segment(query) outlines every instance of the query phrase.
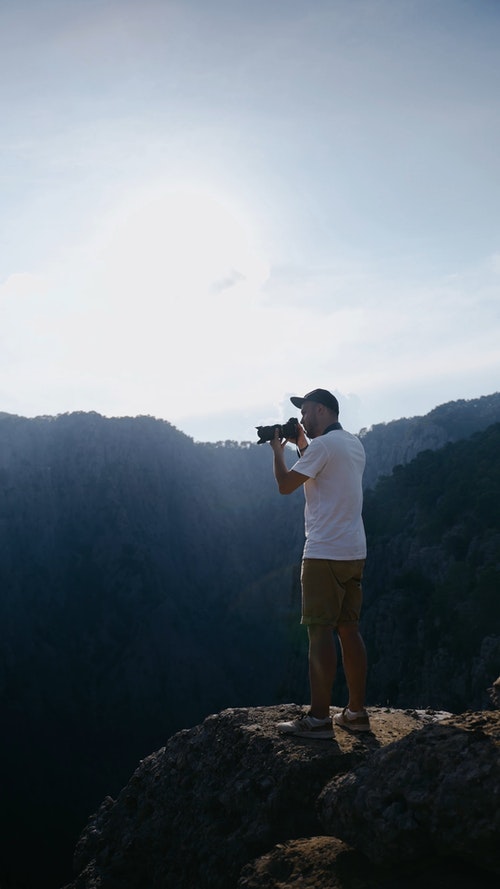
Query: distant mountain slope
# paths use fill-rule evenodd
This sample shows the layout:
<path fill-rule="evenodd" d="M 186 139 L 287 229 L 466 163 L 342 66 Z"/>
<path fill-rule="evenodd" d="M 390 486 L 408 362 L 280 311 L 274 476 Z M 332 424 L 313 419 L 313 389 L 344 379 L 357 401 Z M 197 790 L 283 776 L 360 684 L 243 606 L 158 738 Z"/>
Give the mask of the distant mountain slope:
<path fill-rule="evenodd" d="M 364 512 L 369 548 L 365 579 L 363 630 L 370 657 L 370 700 L 392 706 L 437 707 L 454 711 L 488 707 L 487 689 L 500 671 L 500 422 L 466 440 L 452 443 L 437 451 L 423 451 L 408 466 L 400 467 L 366 494 Z"/>
<path fill-rule="evenodd" d="M 23 868 L 34 864 L 38 873 L 69 866 L 58 850 L 65 846 L 69 856 L 82 820 L 107 792 L 117 791 L 139 758 L 159 747 L 170 734 L 228 706 L 272 700 L 281 676 L 285 634 L 273 637 L 279 607 L 290 598 L 291 568 L 299 559 L 302 543 L 301 498 L 290 504 L 276 493 L 270 448 L 198 445 L 166 422 L 147 417 L 108 419 L 94 413 L 28 419 L 4 414 L 0 418 L 0 700 L 4 730 L 0 739 L 2 802 L 1 843 L 5 861 L 31 832 L 33 861 L 23 859 Z M 48 885 L 64 882 L 60 874 L 53 873 Z"/>
<path fill-rule="evenodd" d="M 365 488 L 371 488 L 380 476 L 390 474 L 394 466 L 407 463 L 416 457 L 419 452 L 429 449 L 435 450 L 442 447 L 447 443 L 470 437 L 474 433 L 500 421 L 500 392 L 475 399 L 450 402 L 437 407 L 426 415 L 396 420 L 385 424 L 377 424 L 367 430 L 361 430 L 360 436 L 366 451 L 367 461 L 364 479 Z"/>

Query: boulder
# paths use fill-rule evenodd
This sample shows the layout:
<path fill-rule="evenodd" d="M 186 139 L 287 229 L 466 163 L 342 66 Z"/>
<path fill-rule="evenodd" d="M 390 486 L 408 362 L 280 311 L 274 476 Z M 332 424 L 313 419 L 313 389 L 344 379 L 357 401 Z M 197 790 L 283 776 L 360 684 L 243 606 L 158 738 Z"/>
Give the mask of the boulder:
<path fill-rule="evenodd" d="M 500 711 L 485 711 L 454 716 L 426 726 L 398 741 L 377 751 L 348 774 L 333 779 L 323 790 L 318 801 L 318 812 L 325 833 L 354 846 L 375 864 L 394 866 L 402 862 L 418 862 L 434 856 L 468 862 L 481 869 L 500 875 Z"/>

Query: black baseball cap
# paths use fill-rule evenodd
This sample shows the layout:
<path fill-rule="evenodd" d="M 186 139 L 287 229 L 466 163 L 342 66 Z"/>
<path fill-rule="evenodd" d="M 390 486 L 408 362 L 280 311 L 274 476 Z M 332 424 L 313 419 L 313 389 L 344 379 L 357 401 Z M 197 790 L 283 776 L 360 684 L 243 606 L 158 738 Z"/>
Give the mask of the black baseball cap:
<path fill-rule="evenodd" d="M 324 389 L 318 388 L 313 390 L 302 397 L 295 396 L 290 398 L 290 400 L 295 407 L 301 408 L 305 401 L 312 401 L 323 405 L 335 412 L 338 416 L 339 410 L 339 404 L 336 398 L 332 393 Z"/>

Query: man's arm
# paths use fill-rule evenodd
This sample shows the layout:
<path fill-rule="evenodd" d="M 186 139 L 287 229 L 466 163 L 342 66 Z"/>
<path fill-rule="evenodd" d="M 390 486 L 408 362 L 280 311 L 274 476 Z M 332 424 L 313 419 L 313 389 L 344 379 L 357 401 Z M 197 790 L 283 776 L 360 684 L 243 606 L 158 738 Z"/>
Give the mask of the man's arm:
<path fill-rule="evenodd" d="M 286 441 L 282 443 L 276 430 L 274 439 L 270 442 L 274 455 L 273 466 L 274 474 L 278 487 L 280 493 L 285 495 L 293 492 L 307 481 L 308 477 L 294 470 L 289 470 L 285 462 L 284 451 L 286 445 Z"/>

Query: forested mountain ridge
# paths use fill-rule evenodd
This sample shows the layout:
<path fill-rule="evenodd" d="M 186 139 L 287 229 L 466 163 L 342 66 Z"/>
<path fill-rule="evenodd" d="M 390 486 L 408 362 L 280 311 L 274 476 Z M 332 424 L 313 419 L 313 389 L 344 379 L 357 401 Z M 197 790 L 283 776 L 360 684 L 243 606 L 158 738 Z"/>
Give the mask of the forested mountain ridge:
<path fill-rule="evenodd" d="M 456 712 L 488 706 L 487 688 L 500 672 L 500 422 L 466 440 L 456 442 L 434 452 L 424 451 L 405 467 L 396 467 L 391 477 L 382 478 L 374 490 L 365 493 L 364 516 L 369 546 L 365 580 L 364 633 L 370 653 L 370 683 L 374 695 L 393 706 L 435 706 Z"/>
<path fill-rule="evenodd" d="M 368 429 L 362 429 L 359 434 L 365 448 L 367 459 L 364 481 L 365 488 L 372 487 L 381 475 L 390 475 L 394 466 L 407 464 L 421 452 L 428 449 L 435 450 L 442 447 L 447 443 L 470 437 L 474 433 L 500 421 L 500 392 L 490 395 L 468 400 L 464 399 L 443 404 L 435 408 L 424 416 L 416 416 L 374 425 Z"/>
<path fill-rule="evenodd" d="M 22 853 L 29 834 L 38 873 L 46 871 L 48 887 L 61 882 L 83 821 L 107 793 L 117 792 L 139 759 L 162 745 L 170 734 L 228 706 L 251 706 L 307 699 L 304 633 L 298 625 L 299 597 L 298 568 L 303 540 L 303 496 L 279 497 L 272 475 L 272 455 L 267 444 L 197 444 L 166 422 L 149 417 L 107 419 L 93 412 L 30 419 L 0 413 L 0 616 L 4 640 L 0 656 L 0 697 L 6 730 L 0 742 L 3 798 L 2 824 L 3 860 Z M 370 702 L 406 706 L 454 703 L 456 709 L 475 706 L 500 670 L 497 658 L 498 597 L 486 591 L 498 589 L 498 430 L 493 426 L 478 437 L 420 457 L 367 491 L 365 511 L 369 548 L 365 588 L 364 632 L 370 655 Z M 480 605 L 473 634 L 468 633 L 477 588 Z M 455 597 L 455 574 L 461 587 Z"/>

